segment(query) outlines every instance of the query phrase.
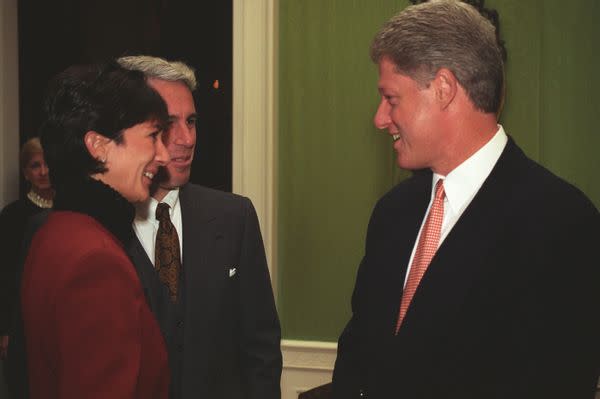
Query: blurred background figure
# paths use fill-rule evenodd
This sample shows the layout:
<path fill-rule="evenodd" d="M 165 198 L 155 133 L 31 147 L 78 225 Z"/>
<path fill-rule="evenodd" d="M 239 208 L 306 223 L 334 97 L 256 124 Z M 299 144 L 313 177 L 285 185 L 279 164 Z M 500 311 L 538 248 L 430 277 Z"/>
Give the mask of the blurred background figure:
<path fill-rule="evenodd" d="M 54 194 L 49 177 L 49 171 L 45 161 L 42 147 L 38 138 L 32 138 L 25 142 L 21 149 L 19 162 L 24 178 L 30 186 L 26 196 L 9 204 L 3 208 L 0 214 L 0 250 L 3 255 L 3 260 L 0 264 L 0 358 L 5 359 L 9 339 L 8 330 L 11 323 L 16 294 L 16 272 L 18 260 L 21 252 L 23 237 L 26 225 L 29 218 L 47 208 L 52 208 Z"/>

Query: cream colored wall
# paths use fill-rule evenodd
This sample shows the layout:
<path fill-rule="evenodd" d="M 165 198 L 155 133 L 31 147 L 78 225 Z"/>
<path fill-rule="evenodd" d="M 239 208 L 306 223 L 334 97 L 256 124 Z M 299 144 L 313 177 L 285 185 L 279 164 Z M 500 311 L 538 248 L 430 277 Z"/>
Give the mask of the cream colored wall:
<path fill-rule="evenodd" d="M 0 135 L 0 208 L 18 197 L 18 172 L 19 126 L 18 81 L 18 52 L 17 29 L 17 0 L 0 0 Z"/>

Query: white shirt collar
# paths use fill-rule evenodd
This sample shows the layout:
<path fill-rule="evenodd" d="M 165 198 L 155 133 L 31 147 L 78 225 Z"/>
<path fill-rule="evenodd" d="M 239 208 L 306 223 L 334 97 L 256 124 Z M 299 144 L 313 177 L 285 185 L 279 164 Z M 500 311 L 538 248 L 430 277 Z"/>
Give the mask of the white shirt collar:
<path fill-rule="evenodd" d="M 155 222 L 156 209 L 159 203 L 155 198 L 151 197 L 146 201 L 136 205 L 136 214 L 135 221 L 138 222 L 146 221 L 149 222 Z M 171 220 L 174 215 L 175 208 L 179 201 L 179 188 L 170 190 L 160 202 L 163 202 L 169 205 L 170 209 L 169 210 Z"/>
<path fill-rule="evenodd" d="M 433 191 L 437 182 L 440 178 L 444 178 L 444 188 L 448 205 L 451 207 L 454 213 L 460 215 L 470 202 L 489 175 L 494 166 L 498 160 L 508 140 L 508 138 L 502 126 L 498 124 L 498 130 L 494 136 L 482 147 L 470 157 L 453 170 L 445 177 L 435 173 L 433 175 L 432 196 L 434 195 Z"/>

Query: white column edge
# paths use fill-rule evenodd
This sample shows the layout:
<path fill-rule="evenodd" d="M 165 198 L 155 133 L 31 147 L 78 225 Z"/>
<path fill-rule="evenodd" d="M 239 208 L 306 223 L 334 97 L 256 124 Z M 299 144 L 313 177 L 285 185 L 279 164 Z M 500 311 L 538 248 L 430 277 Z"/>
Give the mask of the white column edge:
<path fill-rule="evenodd" d="M 233 0 L 233 123 L 232 146 L 232 192 L 249 197 L 253 201 L 260 223 L 275 296 L 277 297 L 276 215 L 277 207 L 277 142 L 276 138 L 277 114 L 277 0 Z"/>

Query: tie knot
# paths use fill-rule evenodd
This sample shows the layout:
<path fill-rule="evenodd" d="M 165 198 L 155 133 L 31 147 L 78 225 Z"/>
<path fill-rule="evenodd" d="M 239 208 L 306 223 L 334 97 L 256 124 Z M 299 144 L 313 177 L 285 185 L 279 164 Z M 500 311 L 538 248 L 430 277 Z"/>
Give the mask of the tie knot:
<path fill-rule="evenodd" d="M 156 209 L 156 213 L 155 216 L 157 220 L 161 221 L 166 220 L 170 220 L 169 211 L 170 207 L 168 204 L 164 203 L 159 203 Z"/>
<path fill-rule="evenodd" d="M 443 199 L 445 195 L 445 193 L 443 183 L 443 179 L 439 179 L 437 183 L 436 184 L 435 199 Z"/>

